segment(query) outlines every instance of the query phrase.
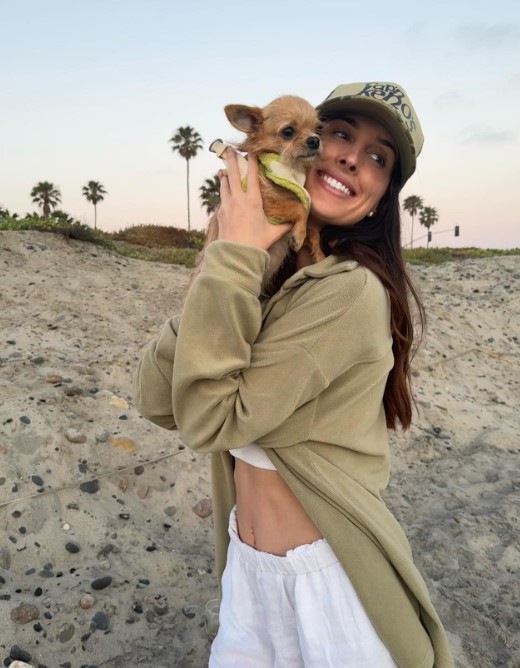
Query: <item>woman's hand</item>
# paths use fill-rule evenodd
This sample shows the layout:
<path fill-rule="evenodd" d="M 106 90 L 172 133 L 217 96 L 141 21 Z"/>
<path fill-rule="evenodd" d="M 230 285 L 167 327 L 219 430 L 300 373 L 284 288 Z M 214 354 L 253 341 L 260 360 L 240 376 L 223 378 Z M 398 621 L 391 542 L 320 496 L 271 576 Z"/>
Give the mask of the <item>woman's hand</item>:
<path fill-rule="evenodd" d="M 250 245 L 266 250 L 291 229 L 291 224 L 283 224 L 275 225 L 268 222 L 263 209 L 258 173 L 258 162 L 255 156 L 248 155 L 248 166 L 247 189 L 243 191 L 241 185 L 241 179 L 238 166 L 236 152 L 229 148 L 226 150 L 227 176 L 219 171 L 221 204 L 217 215 L 218 225 L 218 239 Z"/>

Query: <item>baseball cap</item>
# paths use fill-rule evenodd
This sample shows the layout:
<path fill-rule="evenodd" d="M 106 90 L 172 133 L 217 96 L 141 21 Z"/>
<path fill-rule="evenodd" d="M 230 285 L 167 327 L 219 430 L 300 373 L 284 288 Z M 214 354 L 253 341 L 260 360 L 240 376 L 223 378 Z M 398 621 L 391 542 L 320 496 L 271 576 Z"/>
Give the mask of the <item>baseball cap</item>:
<path fill-rule="evenodd" d="M 334 89 L 330 94 L 321 104 L 316 107 L 321 118 L 334 117 L 340 117 L 348 113 L 357 113 L 369 116 L 383 125 L 394 139 L 399 156 L 401 169 L 401 188 L 414 172 L 416 167 L 416 159 L 422 148 L 424 139 L 420 124 L 411 102 L 403 88 L 398 84 L 390 82 L 365 82 L 357 83 L 343 84 Z"/>

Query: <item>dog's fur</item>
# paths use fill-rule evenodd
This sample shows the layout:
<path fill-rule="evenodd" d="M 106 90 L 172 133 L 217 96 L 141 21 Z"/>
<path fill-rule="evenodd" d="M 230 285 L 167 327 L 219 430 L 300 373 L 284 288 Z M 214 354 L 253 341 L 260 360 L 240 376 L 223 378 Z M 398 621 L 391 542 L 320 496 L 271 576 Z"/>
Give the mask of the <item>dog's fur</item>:
<path fill-rule="evenodd" d="M 320 142 L 319 138 L 320 122 L 315 109 L 307 102 L 299 97 L 286 95 L 275 99 L 264 108 L 233 104 L 225 107 L 226 116 L 232 125 L 246 134 L 245 140 L 236 146 L 236 150 L 256 155 L 267 153 L 277 153 L 281 162 L 296 171 L 305 173 L 314 159 L 318 157 Z M 260 186 L 265 215 L 293 225 L 289 241 L 284 237 L 269 249 L 270 263 L 262 285 L 267 286 L 282 265 L 290 247 L 297 251 L 305 244 L 308 244 L 316 261 L 323 258 L 316 235 L 307 239 L 306 226 L 308 212 L 295 193 L 260 176 Z M 218 238 L 218 210 L 209 220 L 205 246 Z"/>

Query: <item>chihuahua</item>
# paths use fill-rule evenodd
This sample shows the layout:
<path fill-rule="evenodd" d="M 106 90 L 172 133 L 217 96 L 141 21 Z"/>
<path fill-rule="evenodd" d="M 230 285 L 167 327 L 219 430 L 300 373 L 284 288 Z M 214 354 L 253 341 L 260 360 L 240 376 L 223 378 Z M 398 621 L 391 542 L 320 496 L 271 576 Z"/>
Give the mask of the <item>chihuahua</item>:
<path fill-rule="evenodd" d="M 324 256 L 319 246 L 318 234 L 307 235 L 306 226 L 310 205 L 310 197 L 304 187 L 307 169 L 320 154 L 320 121 L 314 108 L 300 97 L 287 95 L 276 98 L 264 108 L 233 104 L 225 107 L 225 114 L 232 125 L 246 134 L 245 140 L 234 147 L 239 151 L 252 154 L 258 157 L 260 186 L 265 214 L 271 223 L 292 223 L 292 228 L 289 237 L 282 238 L 269 249 L 270 262 L 262 283 L 265 289 L 281 267 L 290 249 L 298 251 L 304 244 L 308 245 L 315 261 L 321 260 Z M 208 222 L 206 245 L 218 238 L 217 211 Z M 227 146 L 220 140 L 215 140 L 209 148 L 224 160 Z M 239 153 L 237 157 L 242 180 L 247 178 L 247 160 Z"/>

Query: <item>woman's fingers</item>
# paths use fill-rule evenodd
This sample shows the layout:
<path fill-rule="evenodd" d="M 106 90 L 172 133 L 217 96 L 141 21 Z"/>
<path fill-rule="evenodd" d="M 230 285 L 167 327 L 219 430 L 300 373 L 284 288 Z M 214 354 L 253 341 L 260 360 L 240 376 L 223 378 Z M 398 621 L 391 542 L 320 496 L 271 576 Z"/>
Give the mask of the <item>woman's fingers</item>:
<path fill-rule="evenodd" d="M 260 188 L 259 175 L 258 158 L 254 155 L 248 153 L 248 168 L 247 191 L 250 196 L 254 198 L 258 201 L 261 201 L 261 193 Z"/>
<path fill-rule="evenodd" d="M 230 193 L 229 182 L 227 175 L 220 169 L 217 174 L 219 179 L 220 185 L 220 196 L 221 202 L 225 202 L 229 197 Z"/>
<path fill-rule="evenodd" d="M 228 147 L 226 150 L 225 157 L 227 168 L 229 184 L 230 188 L 232 192 L 236 190 L 241 190 L 241 179 L 238 164 L 236 151 Z"/>

